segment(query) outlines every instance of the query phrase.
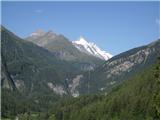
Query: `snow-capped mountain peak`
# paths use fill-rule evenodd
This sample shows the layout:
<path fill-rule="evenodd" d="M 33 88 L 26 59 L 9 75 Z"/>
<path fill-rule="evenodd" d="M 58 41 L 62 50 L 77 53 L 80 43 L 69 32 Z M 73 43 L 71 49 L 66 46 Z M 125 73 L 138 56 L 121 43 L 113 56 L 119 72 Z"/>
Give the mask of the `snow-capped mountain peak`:
<path fill-rule="evenodd" d="M 72 41 L 73 45 L 82 52 L 84 52 L 91 55 L 95 56 L 104 60 L 107 60 L 111 58 L 113 56 L 111 54 L 106 52 L 107 51 L 102 51 L 96 44 L 89 42 L 82 36 L 80 36 L 80 38 L 78 40 L 74 41 Z"/>
<path fill-rule="evenodd" d="M 78 44 L 82 44 L 85 45 L 86 44 L 87 46 L 88 43 L 84 37 L 83 36 L 79 36 L 81 37 L 76 41 L 73 41 Z"/>

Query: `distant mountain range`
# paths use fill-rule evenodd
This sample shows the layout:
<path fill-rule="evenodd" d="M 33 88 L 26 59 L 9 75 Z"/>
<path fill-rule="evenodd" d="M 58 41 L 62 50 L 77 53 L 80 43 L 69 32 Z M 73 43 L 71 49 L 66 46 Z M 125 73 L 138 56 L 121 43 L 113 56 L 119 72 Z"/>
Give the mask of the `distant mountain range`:
<path fill-rule="evenodd" d="M 28 37 L 25 40 L 19 37 L 5 28 L 1 26 L 1 38 L 2 68 L 2 72 L 1 83 L 2 91 L 7 91 L 7 95 L 4 95 L 5 99 L 9 99 L 10 97 L 14 98 L 15 102 L 18 101 L 21 103 L 19 97 L 13 95 L 14 91 L 17 91 L 26 97 L 25 99 L 29 99 L 36 105 L 38 105 L 40 110 L 45 106 L 45 108 L 50 107 L 50 104 L 46 104 L 46 98 L 48 103 L 52 103 L 53 103 L 61 98 L 69 97 L 76 97 L 80 95 L 87 94 L 107 94 L 110 89 L 139 72 L 146 69 L 156 63 L 156 59 L 160 54 L 160 39 L 150 44 L 132 49 L 120 54 L 113 57 L 108 53 L 101 50 L 95 45 L 86 41 L 82 36 L 79 41 L 70 42 L 67 38 L 62 35 L 58 35 L 52 32 L 53 31 L 45 32 L 39 30 Z M 22 106 L 18 109 L 24 110 Z M 104 60 L 109 59 L 106 61 Z"/>
<path fill-rule="evenodd" d="M 85 94 L 89 92 L 95 92 L 104 91 L 119 83 L 124 79 L 146 67 L 151 65 L 155 62 L 160 50 L 160 41 L 158 40 L 148 45 L 136 48 L 130 50 L 113 57 L 108 53 L 103 56 L 103 59 L 107 59 L 111 57 L 108 61 L 104 62 L 101 57 L 104 51 L 101 51 L 97 46 L 92 43 L 87 42 L 82 36 L 78 41 L 70 42 L 68 39 L 61 35 L 58 35 L 50 31 L 46 33 L 41 30 L 36 31 L 24 40 L 18 37 L 6 29 L 2 27 L 2 48 L 3 62 L 6 67 L 5 71 L 7 70 L 10 77 L 4 77 L 13 79 L 14 83 L 18 89 L 27 89 L 33 92 L 34 88 L 33 86 L 37 87 L 36 84 L 34 86 L 34 82 L 38 80 L 38 83 L 46 84 L 48 87 L 48 89 L 53 89 L 54 93 L 58 90 L 64 93 L 57 93 L 62 95 L 65 93 L 74 96 L 81 94 Z M 5 81 L 1 83 L 6 83 Z"/>
<path fill-rule="evenodd" d="M 2 66 L 3 64 L 2 71 L 2 88 L 7 88 L 11 90 L 16 89 L 27 94 L 33 93 L 34 95 L 43 93 L 48 92 L 53 95 L 56 94 L 61 96 L 68 95 L 73 95 L 78 83 L 74 80 L 80 80 L 83 75 L 79 75 L 86 71 L 95 69 L 95 67 L 103 63 L 104 61 L 98 58 L 84 53 L 79 51 L 75 46 L 65 38 L 58 35 L 56 39 L 49 39 L 53 38 L 54 34 L 50 32 L 44 34 L 46 35 L 42 37 L 36 41 L 40 41 L 42 39 L 51 42 L 48 46 L 37 45 L 32 42 L 22 39 L 3 27 L 1 27 L 2 38 L 1 42 L 2 46 Z M 62 56 L 55 52 L 65 51 Z M 35 33 L 32 35 L 32 39 L 36 40 Z M 75 59 L 69 59 L 72 55 Z M 47 47 L 51 44 L 51 48 Z M 38 36 L 42 36 L 39 33 Z"/>
<path fill-rule="evenodd" d="M 67 54 L 67 57 L 70 56 L 70 60 L 72 60 L 76 57 L 78 57 L 75 52 L 79 52 L 76 50 L 75 51 L 75 47 L 81 52 L 84 54 L 84 53 L 90 56 L 96 57 L 103 60 L 107 60 L 111 58 L 112 56 L 112 55 L 106 52 L 101 50 L 96 44 L 88 42 L 83 38 L 85 37 L 80 37 L 78 40 L 74 41 L 72 41 L 73 45 L 71 43 L 67 38 L 62 35 L 58 35 L 55 33 L 51 31 L 45 32 L 42 30 L 37 30 L 29 35 L 26 39 L 27 40 L 32 42 L 38 45 L 48 49 L 49 50 L 53 52 L 56 52 L 57 54 L 61 54 L 62 59 L 63 58 L 62 56 L 66 57 L 65 54 Z M 69 51 L 67 50 L 72 49 Z"/>

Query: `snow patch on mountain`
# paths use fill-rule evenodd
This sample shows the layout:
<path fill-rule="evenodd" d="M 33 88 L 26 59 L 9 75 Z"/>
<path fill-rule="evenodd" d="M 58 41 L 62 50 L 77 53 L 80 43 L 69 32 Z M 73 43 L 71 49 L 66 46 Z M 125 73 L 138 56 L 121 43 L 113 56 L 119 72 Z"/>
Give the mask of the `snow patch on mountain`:
<path fill-rule="evenodd" d="M 82 52 L 89 54 L 102 59 L 105 60 L 107 60 L 111 58 L 113 56 L 111 54 L 107 52 L 100 49 L 96 44 L 89 42 L 83 37 L 81 36 L 78 40 L 74 41 L 72 41 L 73 45 Z"/>
<path fill-rule="evenodd" d="M 40 37 L 46 34 L 46 32 L 42 31 L 44 30 L 39 29 L 38 30 L 30 34 L 29 37 Z"/>

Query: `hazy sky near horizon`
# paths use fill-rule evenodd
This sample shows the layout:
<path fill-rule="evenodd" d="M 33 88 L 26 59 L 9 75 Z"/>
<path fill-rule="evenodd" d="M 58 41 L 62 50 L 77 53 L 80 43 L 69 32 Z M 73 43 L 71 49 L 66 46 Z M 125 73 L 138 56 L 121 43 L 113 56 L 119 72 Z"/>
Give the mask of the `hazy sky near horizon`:
<path fill-rule="evenodd" d="M 101 48 L 114 55 L 125 51 L 135 47 L 147 44 L 159 38 L 160 30 L 159 32 L 160 22 L 160 2 L 126 2 L 65 2 L 20 2 L 2 2 L 2 24 L 8 29 L 15 33 L 19 36 L 23 38 L 27 36 L 38 29 L 42 29 L 46 31 L 52 30 L 58 34 L 62 34 L 71 40 L 76 40 L 80 35 L 84 36 L 87 40 L 96 44 Z"/>

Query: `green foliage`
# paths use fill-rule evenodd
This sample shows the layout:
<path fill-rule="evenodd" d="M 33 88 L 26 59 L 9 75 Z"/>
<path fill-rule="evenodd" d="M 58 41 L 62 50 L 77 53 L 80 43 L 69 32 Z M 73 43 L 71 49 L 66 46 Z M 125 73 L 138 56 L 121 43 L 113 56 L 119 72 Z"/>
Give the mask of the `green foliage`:
<path fill-rule="evenodd" d="M 81 72 L 83 72 L 76 66 L 72 66 L 73 62 L 69 62 L 63 61 L 59 59 L 52 53 L 47 50 L 40 47 L 30 42 L 24 40 L 16 36 L 12 33 L 2 27 L 2 31 L 1 29 L 2 34 L 1 41 L 2 53 L 4 57 L 4 60 L 7 66 L 8 70 L 8 71 L 13 78 L 16 79 L 24 81 L 25 86 L 27 90 L 25 91 L 31 91 L 31 89 L 32 83 L 34 87 L 38 86 L 45 87 L 44 85 L 42 86 L 40 85 L 48 82 L 52 82 L 54 84 L 61 84 L 65 85 L 65 81 L 67 77 L 71 77 Z M 45 89 L 47 88 L 43 88 L 41 89 Z M 39 85 L 36 84 L 39 83 Z"/>
<path fill-rule="evenodd" d="M 155 74 L 154 75 L 157 81 L 156 83 L 157 85 L 157 90 L 154 97 L 154 103 L 155 107 L 154 105 L 156 112 L 156 117 L 160 119 L 160 57 L 158 58 L 159 60 L 159 66 L 156 67 Z"/>
<path fill-rule="evenodd" d="M 43 97 L 40 93 L 39 96 L 37 94 L 36 97 L 32 96 L 26 96 L 21 93 L 17 91 L 11 91 L 7 89 L 2 89 L 2 93 L 1 91 L 2 97 L 1 101 L 2 107 L 2 118 L 9 118 L 14 119 L 17 115 L 20 118 L 29 118 L 27 117 L 33 118 L 37 118 L 32 120 L 40 120 L 40 118 L 43 120 L 44 120 L 43 118 L 47 116 L 48 115 L 47 111 L 53 107 L 55 101 L 59 100 L 61 99 L 57 96 L 53 94 L 54 95 L 43 95 Z M 54 115 L 50 115 L 52 116 L 48 116 L 48 120 L 50 118 L 54 118 Z M 38 115 L 37 117 L 35 116 Z M 24 120 L 26 119 L 21 119 Z"/>
<path fill-rule="evenodd" d="M 95 70 L 85 74 L 85 77 L 81 84 L 81 86 L 84 88 L 80 89 L 81 94 L 82 93 L 85 94 L 88 89 L 88 84 L 90 85 L 89 89 L 89 93 L 102 92 L 100 89 L 104 87 L 107 91 L 120 84 L 125 80 L 137 74 L 148 67 L 149 67 L 156 63 L 157 59 L 157 55 L 158 57 L 160 53 L 160 39 L 148 45 L 135 48 L 127 51 L 115 56 L 108 60 L 103 64 L 99 66 Z M 146 54 L 148 50 L 149 50 L 149 54 Z M 89 83 L 87 84 L 86 85 L 86 80 Z M 128 64 L 126 67 L 125 64 L 128 63 Z M 112 84 L 110 83 L 115 82 Z"/>
<path fill-rule="evenodd" d="M 9 85 L 10 88 L 14 88 L 14 84 L 10 84 L 14 81 L 15 84 L 18 80 L 22 83 L 16 86 L 17 90 L 10 91 L 10 90 L 3 89 L 2 92 L 2 117 L 10 117 L 23 113 L 30 111 L 30 112 L 35 111 L 46 111 L 47 108 L 52 106 L 52 104 L 60 98 L 60 96 L 55 94 L 48 86 L 47 83 L 50 82 L 54 84 L 65 86 L 66 86 L 66 77 L 70 76 L 71 73 L 73 73 L 71 77 L 80 72 L 81 71 L 71 65 L 73 63 L 63 61 L 56 58 L 53 54 L 46 50 L 20 38 L 15 35 L 4 28 L 2 26 L 1 33 L 1 45 L 3 58 L 2 61 L 2 73 L 4 80 L 2 80 L 2 84 L 1 83 L 2 88 L 6 88 L 6 85 L 3 84 L 4 82 L 8 81 Z"/>
<path fill-rule="evenodd" d="M 160 64 L 159 64 L 155 66 L 157 67 L 151 67 L 140 73 L 131 78 L 115 89 L 106 96 L 105 97 L 100 96 L 92 97 L 88 96 L 87 98 L 85 97 L 76 98 L 75 100 L 70 100 L 67 102 L 60 104 L 57 108 L 56 113 L 55 111 L 56 120 L 109 120 L 156 120 L 160 119 L 159 115 L 160 115 L 160 88 L 159 84 Z M 86 102 L 86 98 L 87 100 L 86 104 L 82 104 Z"/>
<path fill-rule="evenodd" d="M 37 104 L 30 99 L 25 97 L 26 96 L 21 95 L 18 91 L 11 92 L 11 91 L 6 89 L 2 89 L 1 95 L 2 97 L 1 101 L 2 107 L 1 105 L 2 109 L 2 117 L 6 118 L 7 117 L 12 118 L 18 114 L 21 113 L 30 112 L 28 111 L 36 110 L 37 108 Z"/>
<path fill-rule="evenodd" d="M 16 115 L 19 119 L 26 120 L 51 120 L 49 119 L 56 120 L 115 120 L 156 120 L 160 119 L 160 65 L 158 64 L 155 69 L 151 67 L 140 73 L 138 73 L 133 77 L 132 77 L 121 85 L 117 87 L 111 92 L 107 96 L 99 95 L 93 95 L 83 96 L 76 98 L 71 98 L 68 100 L 64 100 L 54 105 L 55 101 L 61 100 L 61 97 L 53 93 L 53 91 L 48 88 L 47 83 L 51 82 L 54 84 L 63 85 L 67 92 L 67 87 L 66 78 L 70 78 L 69 79 L 82 72 L 79 68 L 81 65 L 88 64 L 87 60 L 92 60 L 89 58 L 84 58 L 87 56 L 79 55 L 81 59 L 86 59 L 85 63 L 80 61 L 76 62 L 76 61 L 69 62 L 63 61 L 59 59 L 52 53 L 27 41 L 25 41 L 15 35 L 4 28 L 2 28 L 2 41 L 1 39 L 2 47 L 2 53 L 4 57 L 5 68 L 7 72 L 7 75 L 5 71 L 4 73 L 11 86 L 13 81 L 20 80 L 24 83 L 18 90 L 14 90 L 2 89 L 2 118 L 6 118 L 15 119 Z M 104 84 L 106 80 L 104 75 L 101 70 L 92 75 L 93 80 L 91 85 L 93 93 L 96 87 Z M 65 47 L 73 52 L 71 55 L 79 54 L 70 47 Z M 154 58 L 154 56 L 150 56 L 150 58 Z M 82 84 L 86 85 L 86 81 Z"/>
<path fill-rule="evenodd" d="M 47 50 L 40 47 L 28 41 L 26 41 L 18 37 L 3 27 L 1 27 L 1 48 L 3 58 L 2 61 L 2 71 L 3 79 L 1 84 L 2 88 L 6 88 L 6 86 L 9 86 L 10 90 L 2 89 L 2 117 L 10 118 L 15 116 L 19 114 L 22 114 L 35 111 L 42 112 L 48 110 L 48 108 L 53 106 L 54 102 L 62 98 L 58 95 L 57 95 L 48 87 L 47 83 L 51 82 L 53 84 L 59 85 L 63 86 L 66 91 L 69 83 L 67 83 L 66 78 L 70 80 L 78 74 L 83 72 L 80 66 L 84 65 L 84 66 L 89 64 L 92 57 L 88 57 L 85 62 L 79 61 L 78 62 L 74 61 L 64 61 L 60 59 L 55 55 Z M 70 49 L 69 51 L 76 52 L 72 54 L 79 54 L 71 47 L 66 47 L 66 49 Z M 63 40 L 69 45 L 69 41 Z M 98 62 L 99 59 L 95 59 L 95 62 Z M 17 90 L 13 90 L 13 88 L 17 87 Z M 19 82 L 16 86 L 15 84 Z M 62 47 L 64 47 L 62 43 Z M 83 56 L 81 60 L 84 58 Z"/>

